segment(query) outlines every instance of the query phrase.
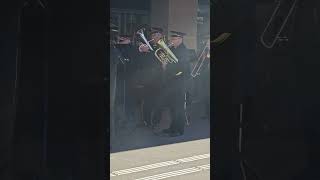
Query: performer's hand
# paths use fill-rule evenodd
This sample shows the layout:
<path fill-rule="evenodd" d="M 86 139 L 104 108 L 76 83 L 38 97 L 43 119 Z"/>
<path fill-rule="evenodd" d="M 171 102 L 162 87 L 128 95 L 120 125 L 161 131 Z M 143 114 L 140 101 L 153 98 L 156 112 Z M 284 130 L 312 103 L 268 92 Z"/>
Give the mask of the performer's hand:
<path fill-rule="evenodd" d="M 131 43 L 130 39 L 126 39 L 119 41 L 119 44 L 130 44 Z"/>
<path fill-rule="evenodd" d="M 139 52 L 149 52 L 149 47 L 145 44 L 141 44 L 139 47 Z"/>
<path fill-rule="evenodd" d="M 130 38 L 126 37 L 119 37 L 118 40 L 118 44 L 130 44 L 131 42 Z"/>
<path fill-rule="evenodd" d="M 162 63 L 162 68 L 165 72 L 167 65 L 167 63 Z"/>

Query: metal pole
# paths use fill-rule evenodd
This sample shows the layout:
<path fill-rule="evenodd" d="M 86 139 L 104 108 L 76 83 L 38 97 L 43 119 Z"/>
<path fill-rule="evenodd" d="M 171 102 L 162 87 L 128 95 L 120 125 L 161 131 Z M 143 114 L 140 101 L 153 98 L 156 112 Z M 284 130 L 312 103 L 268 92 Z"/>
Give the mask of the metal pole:
<path fill-rule="evenodd" d="M 123 84 L 124 82 L 123 86 L 124 84 L 123 91 L 123 97 L 124 95 L 123 104 L 123 112 L 125 115 L 126 111 L 126 79 L 124 76 Z M 124 64 L 124 74 L 126 74 L 126 64 Z"/>

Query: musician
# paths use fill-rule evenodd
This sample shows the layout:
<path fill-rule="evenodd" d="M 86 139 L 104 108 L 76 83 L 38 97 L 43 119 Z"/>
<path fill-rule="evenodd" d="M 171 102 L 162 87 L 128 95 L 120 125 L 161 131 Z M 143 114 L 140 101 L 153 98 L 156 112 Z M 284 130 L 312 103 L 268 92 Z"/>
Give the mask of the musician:
<path fill-rule="evenodd" d="M 158 108 L 157 103 L 155 99 L 161 92 L 162 84 L 162 72 L 163 72 L 160 61 L 155 57 L 154 52 L 150 50 L 148 46 L 144 44 L 139 45 L 140 59 L 142 66 L 143 75 L 142 80 L 144 87 L 143 91 L 144 93 L 144 103 L 143 108 L 144 106 L 143 115 L 144 121 L 147 126 L 152 126 L 152 118 L 157 116 L 161 116 L 161 109 Z M 157 43 L 160 39 L 164 37 L 163 34 L 163 29 L 158 27 L 152 27 L 150 30 L 150 35 L 151 39 L 150 44 L 155 51 L 157 48 Z M 152 112 L 154 112 L 154 116 L 152 116 Z"/>
<path fill-rule="evenodd" d="M 171 115 L 172 122 L 169 128 L 162 131 L 161 135 L 167 135 L 171 137 L 179 136 L 184 134 L 185 122 L 186 120 L 184 107 L 185 97 L 186 88 L 185 87 L 186 81 L 190 74 L 189 61 L 189 49 L 187 49 L 183 41 L 183 39 L 186 34 L 181 32 L 171 31 L 172 34 L 170 40 L 172 44 L 171 50 L 175 55 L 178 59 L 178 63 L 172 63 L 164 65 L 164 78 L 165 82 L 163 92 L 159 98 L 158 102 L 162 100 L 163 104 L 161 104 L 169 107 Z"/>
<path fill-rule="evenodd" d="M 119 41 L 118 46 L 121 52 L 121 53 L 125 60 L 125 70 L 123 73 L 123 77 L 125 81 L 125 94 L 124 92 L 125 100 L 125 108 L 126 116 L 125 120 L 122 125 L 130 130 L 130 129 L 135 128 L 138 123 L 136 116 L 140 108 L 139 109 L 139 104 L 141 88 L 141 84 L 140 80 L 141 76 L 140 63 L 138 57 L 138 53 L 137 49 L 133 44 L 131 40 L 131 36 L 129 35 L 122 35 L 119 37 Z"/>

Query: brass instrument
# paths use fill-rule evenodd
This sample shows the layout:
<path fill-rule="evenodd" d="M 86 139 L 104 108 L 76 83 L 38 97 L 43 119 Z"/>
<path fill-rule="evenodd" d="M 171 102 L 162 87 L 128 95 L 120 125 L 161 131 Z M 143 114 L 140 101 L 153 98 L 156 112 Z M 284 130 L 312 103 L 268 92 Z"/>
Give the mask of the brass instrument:
<path fill-rule="evenodd" d="M 205 46 L 202 51 L 201 53 L 198 57 L 197 61 L 191 73 L 192 78 L 193 77 L 197 77 L 196 76 L 200 75 L 200 71 L 205 61 L 205 59 L 210 58 L 210 39 L 208 39 Z"/>
<path fill-rule="evenodd" d="M 200 55 L 198 56 L 197 61 L 191 73 L 191 75 L 193 78 L 201 74 L 200 73 L 200 72 L 205 61 L 205 59 L 209 59 L 210 57 L 210 45 L 212 42 L 215 47 L 216 47 L 220 45 L 226 41 L 231 35 L 231 33 L 226 32 L 221 34 L 216 38 L 212 41 L 210 41 L 210 36 L 209 39 L 207 41 L 205 46 L 202 51 Z"/>
<path fill-rule="evenodd" d="M 285 0 L 276 0 L 277 5 L 276 6 L 263 32 L 260 37 L 260 40 L 264 47 L 269 48 L 273 48 L 276 43 L 277 42 L 282 40 L 284 41 L 288 41 L 288 38 L 286 37 L 280 37 L 280 35 L 282 32 L 294 10 L 298 1 L 299 0 L 293 0 L 288 13 L 280 27 L 280 29 L 276 32 L 275 36 L 272 40 L 267 43 L 265 40 L 266 33 L 269 28 L 274 20 L 280 8 L 280 7 Z"/>
<path fill-rule="evenodd" d="M 152 47 L 149 42 L 152 41 L 154 40 L 152 40 L 148 41 L 145 36 L 144 34 L 145 28 L 142 28 L 136 32 L 138 33 L 136 34 L 140 35 L 140 36 L 147 46 L 148 46 L 150 50 L 154 51 Z"/>
<path fill-rule="evenodd" d="M 146 44 L 151 51 L 155 51 L 155 53 L 154 53 L 156 57 L 162 64 L 173 63 L 177 63 L 178 61 L 178 59 L 173 53 L 170 49 L 170 46 L 171 48 L 172 44 L 167 45 L 165 42 L 165 38 L 164 37 L 157 42 L 156 43 L 159 48 L 155 50 L 152 47 L 149 42 L 154 41 L 154 39 L 152 39 L 148 41 L 145 36 L 144 34 L 145 28 L 143 28 L 139 30 L 138 29 L 137 34 L 141 37 L 145 44 L 140 45 L 140 47 L 142 46 L 146 46 Z"/>
<path fill-rule="evenodd" d="M 178 61 L 178 59 L 170 49 L 169 47 L 170 47 L 174 44 L 169 44 L 168 47 L 163 39 L 160 39 L 157 43 L 157 45 L 160 47 L 155 51 L 155 55 L 158 60 L 163 64 L 173 63 L 177 63 Z"/>

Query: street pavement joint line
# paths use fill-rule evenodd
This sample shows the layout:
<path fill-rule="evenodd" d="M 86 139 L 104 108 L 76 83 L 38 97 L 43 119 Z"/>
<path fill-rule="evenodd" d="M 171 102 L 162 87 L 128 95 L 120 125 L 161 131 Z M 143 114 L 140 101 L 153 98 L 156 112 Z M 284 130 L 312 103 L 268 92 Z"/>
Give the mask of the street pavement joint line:
<path fill-rule="evenodd" d="M 198 155 L 180 159 L 168 161 L 158 163 L 137 167 L 121 170 L 115 171 L 110 173 L 110 177 L 118 176 L 123 175 L 140 172 L 163 167 L 175 165 L 183 163 L 185 163 L 203 159 L 210 158 L 210 154 L 205 154 L 201 155 Z"/>
<path fill-rule="evenodd" d="M 174 171 L 160 174 L 155 175 L 141 178 L 135 180 L 158 180 L 170 178 L 172 177 L 184 175 L 198 172 L 211 169 L 210 168 L 210 164 L 205 165 L 199 166 L 198 166 L 185 169 L 179 170 Z"/>
<path fill-rule="evenodd" d="M 185 169 L 177 171 L 169 172 L 156 175 L 150 176 L 144 178 L 136 179 L 137 180 L 156 180 L 168 178 L 177 176 L 182 175 L 189 174 L 201 171 L 202 170 L 200 170 L 196 168 L 187 168 L 189 169 Z"/>
<path fill-rule="evenodd" d="M 210 154 L 206 154 L 204 155 L 194 156 L 186 158 L 184 158 L 176 160 L 178 162 L 182 163 L 189 162 L 193 161 L 198 160 L 209 158 L 210 158 Z"/>
<path fill-rule="evenodd" d="M 164 162 L 148 165 L 143 166 L 139 167 L 133 168 L 112 172 L 113 174 L 122 175 L 138 172 L 144 171 L 157 168 L 164 167 L 172 165 L 180 164 L 177 162 L 171 161 L 167 161 L 165 162 Z"/>

